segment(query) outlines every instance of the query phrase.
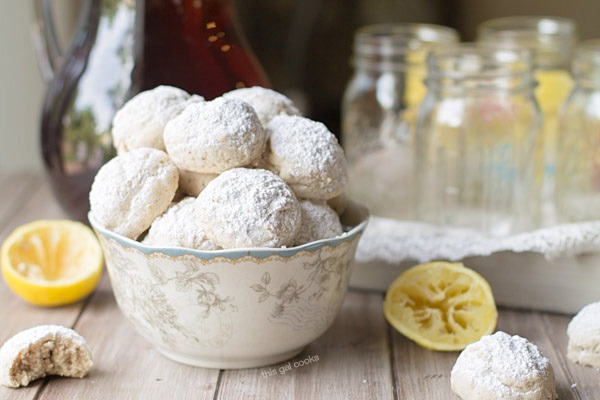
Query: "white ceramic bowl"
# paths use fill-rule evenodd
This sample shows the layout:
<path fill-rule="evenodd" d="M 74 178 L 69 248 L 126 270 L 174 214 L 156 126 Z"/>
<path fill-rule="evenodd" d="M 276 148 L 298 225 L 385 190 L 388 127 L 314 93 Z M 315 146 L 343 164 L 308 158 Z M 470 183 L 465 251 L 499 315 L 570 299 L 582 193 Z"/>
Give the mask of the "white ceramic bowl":
<path fill-rule="evenodd" d="M 109 231 L 98 224 L 90 212 L 89 219 L 99 238 L 105 253 L 106 263 L 116 300 L 121 310 L 138 332 L 155 346 L 166 357 L 185 364 L 211 368 L 241 368 L 256 367 L 277 363 L 297 355 L 308 344 L 325 332 L 338 314 L 348 286 L 352 263 L 359 238 L 366 226 L 367 210 L 361 206 L 352 203 L 341 218 L 344 225 L 353 227 L 340 237 L 322 240 L 291 248 L 243 249 L 208 251 L 148 246 Z"/>

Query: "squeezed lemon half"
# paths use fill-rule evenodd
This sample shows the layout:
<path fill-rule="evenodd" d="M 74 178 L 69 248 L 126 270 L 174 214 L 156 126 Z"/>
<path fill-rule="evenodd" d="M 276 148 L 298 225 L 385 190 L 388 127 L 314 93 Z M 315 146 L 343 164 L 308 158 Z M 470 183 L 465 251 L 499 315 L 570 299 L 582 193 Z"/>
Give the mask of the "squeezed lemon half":
<path fill-rule="evenodd" d="M 439 261 L 415 266 L 403 272 L 388 288 L 383 306 L 384 314 L 389 323 L 401 333 L 421 346 L 432 350 L 449 351 L 457 351 L 478 340 L 484 335 L 492 333 L 496 327 L 497 311 L 490 285 L 481 275 L 459 263 L 452 263 Z"/>
<path fill-rule="evenodd" d="M 83 223 L 67 220 L 38 220 L 19 227 L 5 240 L 0 251 L 0 259 L 2 274 L 9 288 L 20 297 L 34 305 L 45 306 L 57 306 L 72 303 L 90 294 L 96 287 L 102 274 L 103 260 L 102 249 L 93 231 Z"/>

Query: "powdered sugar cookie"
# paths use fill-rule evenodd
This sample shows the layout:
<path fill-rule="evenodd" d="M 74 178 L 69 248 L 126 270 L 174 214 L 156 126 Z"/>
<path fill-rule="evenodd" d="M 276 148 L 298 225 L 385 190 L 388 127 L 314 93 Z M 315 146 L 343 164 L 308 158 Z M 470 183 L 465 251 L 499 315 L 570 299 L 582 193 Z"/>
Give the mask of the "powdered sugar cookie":
<path fill-rule="evenodd" d="M 209 183 L 197 199 L 197 214 L 208 237 L 215 243 L 226 249 L 231 248 L 264 247 L 278 247 L 292 245 L 301 222 L 301 213 L 298 201 L 291 189 L 277 176 L 268 170 L 237 168 L 225 172 Z"/>
<path fill-rule="evenodd" d="M 129 152 L 121 154 L 111 160 L 99 170 L 92 185 L 89 197 L 91 212 L 97 222 L 113 232 L 135 239 L 150 226 L 153 220 L 167 209 L 175 194 L 178 183 L 178 169 L 175 165 L 163 151 L 150 148 L 140 148 Z"/>
<path fill-rule="evenodd" d="M 294 191 L 298 197 L 323 200 L 330 199 L 342 193 L 347 182 L 347 166 L 343 151 L 337 140 L 324 124 L 302 117 L 281 115 L 275 117 L 267 126 L 269 137 L 269 160 L 275 171 Z"/>
<path fill-rule="evenodd" d="M 189 105 L 179 116 L 168 122 L 164 134 L 164 140 L 167 151 L 179 168 L 195 172 L 210 174 L 218 174 L 228 169 L 248 165 L 261 156 L 264 151 L 266 143 L 266 134 L 256 114 L 250 105 L 239 100 L 233 99 L 228 100 L 221 97 L 209 102 Z"/>
<path fill-rule="evenodd" d="M 300 115 L 300 112 L 291 100 L 284 95 L 273 90 L 256 86 L 254 87 L 236 89 L 224 94 L 223 97 L 228 98 L 233 98 L 241 100 L 251 105 L 254 109 L 261 123 L 265 126 L 277 115 Z"/>
<path fill-rule="evenodd" d="M 113 143 L 119 153 L 125 152 L 141 147 L 151 147 L 164 151 L 163 134 L 164 128 L 168 121 L 180 113 L 190 102 L 201 102 L 205 100 L 200 96 L 195 95 L 191 97 L 186 91 L 170 86 L 159 86 L 154 89 L 142 92 L 130 99 L 114 116 L 112 130 Z"/>
<path fill-rule="evenodd" d="M 567 356 L 571 361 L 585 365 L 600 368 L 600 302 L 596 302 L 583 307 L 573 318 L 569 324 L 567 329 L 567 333 L 569 338 Z"/>
<path fill-rule="evenodd" d="M 517 336 L 511 336 L 503 332 L 496 332 L 495 334 L 483 336 L 480 340 L 467 346 L 459 356 L 451 372 L 451 388 L 463 400 L 501 400 L 505 399 L 534 400 L 553 400 L 557 398 L 555 387 L 555 379 L 552 367 L 548 359 L 542 355 L 536 346 L 524 338 Z"/>
<path fill-rule="evenodd" d="M 32 381 L 50 375 L 83 378 L 91 368 L 93 364 L 91 352 L 86 343 L 84 338 L 71 329 L 56 325 L 42 325 L 25 330 L 17 334 L 7 341 L 0 349 L 0 384 L 10 387 L 26 386 Z"/>
<path fill-rule="evenodd" d="M 195 213 L 195 204 L 196 198 L 192 197 L 187 197 L 179 202 L 171 205 L 165 213 L 155 219 L 150 228 L 146 236 L 142 242 L 147 245 L 162 246 L 184 247 L 201 250 L 216 250 L 220 248 L 207 238 Z"/>
<path fill-rule="evenodd" d="M 295 245 L 300 245 L 314 241 L 339 236 L 343 231 L 339 218 L 335 211 L 323 201 L 314 201 L 305 199 L 300 201 L 302 220 L 301 226 L 295 240 Z"/>
<path fill-rule="evenodd" d="M 251 168 L 262 169 L 273 171 L 274 169 L 269 160 L 269 156 L 268 147 L 265 152 L 257 159 L 249 165 L 247 167 Z"/>
<path fill-rule="evenodd" d="M 332 198 L 327 201 L 327 204 L 340 216 L 345 212 L 348 207 L 349 203 L 349 199 L 345 193 L 341 193 L 341 194 Z"/>
<path fill-rule="evenodd" d="M 179 189 L 184 193 L 189 196 L 197 197 L 204 189 L 209 182 L 216 178 L 219 174 L 209 174 L 201 173 L 179 169 Z"/>

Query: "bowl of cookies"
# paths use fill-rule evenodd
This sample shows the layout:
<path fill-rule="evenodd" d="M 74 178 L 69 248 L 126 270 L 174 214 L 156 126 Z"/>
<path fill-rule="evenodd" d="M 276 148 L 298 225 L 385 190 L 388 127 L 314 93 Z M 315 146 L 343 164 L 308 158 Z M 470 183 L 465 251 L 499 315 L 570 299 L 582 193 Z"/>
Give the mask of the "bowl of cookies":
<path fill-rule="evenodd" d="M 89 221 L 99 237 L 105 256 L 107 269 L 118 306 L 139 333 L 167 358 L 190 365 L 212 368 L 247 368 L 274 364 L 295 356 L 330 327 L 338 313 L 348 287 L 355 250 L 368 218 L 367 210 L 344 196 L 347 177 L 345 156 L 334 135 L 321 123 L 302 117 L 290 99 L 279 93 L 260 87 L 237 89 L 209 102 L 173 87 L 161 86 L 137 95 L 121 108 L 113 120 L 113 140 L 119 154 L 100 169 L 91 188 Z"/>

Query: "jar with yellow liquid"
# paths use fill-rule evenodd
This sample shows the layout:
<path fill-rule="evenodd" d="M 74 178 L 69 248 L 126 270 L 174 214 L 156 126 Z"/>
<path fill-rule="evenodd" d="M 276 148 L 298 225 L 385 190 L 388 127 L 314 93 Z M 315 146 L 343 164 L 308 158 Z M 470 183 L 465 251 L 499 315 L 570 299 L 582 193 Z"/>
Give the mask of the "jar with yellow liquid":
<path fill-rule="evenodd" d="M 575 81 L 575 86 L 559 115 L 559 128 L 555 199 L 558 222 L 577 222 L 600 219 L 600 39 L 582 41 L 576 48 L 572 68 Z"/>
<path fill-rule="evenodd" d="M 550 222 L 553 214 L 551 196 L 555 180 L 556 162 L 556 142 L 558 126 L 558 111 L 573 88 L 573 81 L 570 74 L 570 66 L 574 45 L 577 40 L 577 31 L 575 21 L 566 18 L 539 16 L 517 16 L 489 20 L 478 26 L 478 42 L 487 46 L 510 48 L 526 48 L 532 51 L 535 77 L 538 84 L 535 90 L 536 99 L 541 109 L 544 120 L 541 133 L 538 138 L 536 154 L 537 169 L 535 184 L 541 186 L 540 201 L 544 210 L 546 225 Z"/>
<path fill-rule="evenodd" d="M 466 43 L 458 45 L 434 48 L 429 54 L 427 66 L 427 94 L 418 112 L 415 137 L 416 151 L 417 212 L 419 220 L 454 228 L 470 228 L 492 236 L 503 236 L 532 229 L 536 225 L 537 206 L 534 179 L 534 151 L 541 120 L 540 112 L 534 96 L 534 80 L 530 52 L 526 50 L 491 48 Z"/>
<path fill-rule="evenodd" d="M 419 24 L 377 24 L 361 28 L 355 33 L 353 63 L 355 72 L 348 84 L 342 101 L 342 143 L 348 159 L 350 176 L 348 192 L 351 197 L 367 205 L 374 215 L 397 219 L 411 219 L 415 218 L 414 201 L 414 126 L 416 111 L 425 94 L 425 62 L 427 49 L 440 44 L 446 45 L 458 42 L 458 34 L 453 29 L 437 25 Z"/>

